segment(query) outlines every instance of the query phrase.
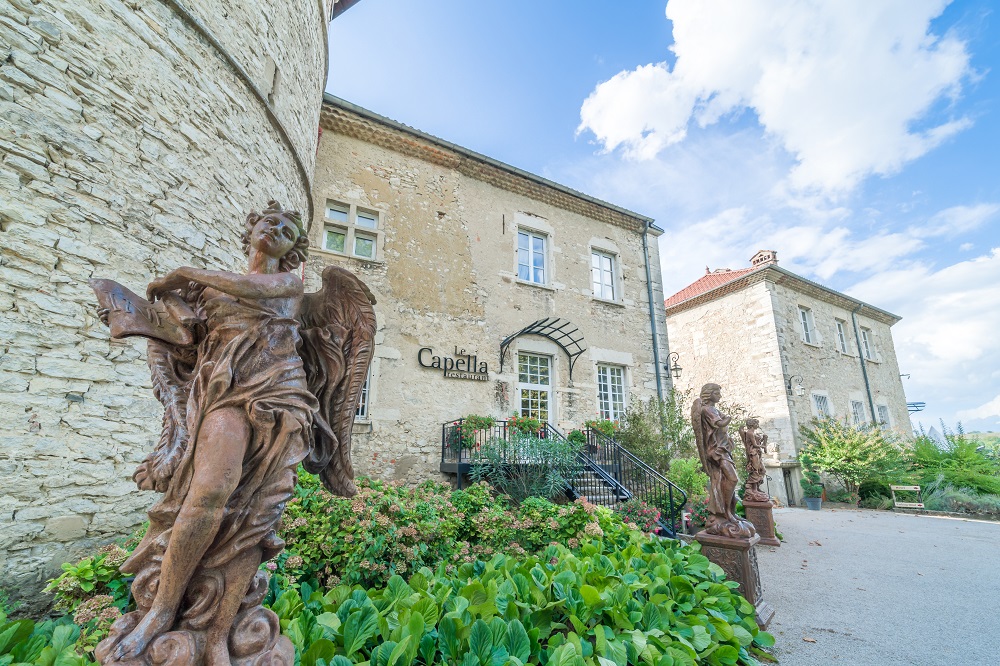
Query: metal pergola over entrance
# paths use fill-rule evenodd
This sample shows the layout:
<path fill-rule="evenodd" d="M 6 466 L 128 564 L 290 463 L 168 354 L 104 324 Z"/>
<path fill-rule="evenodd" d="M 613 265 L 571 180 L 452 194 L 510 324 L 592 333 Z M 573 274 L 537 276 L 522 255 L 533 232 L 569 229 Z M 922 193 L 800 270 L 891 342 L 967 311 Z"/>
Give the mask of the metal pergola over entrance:
<path fill-rule="evenodd" d="M 569 359 L 569 376 L 571 380 L 575 361 L 587 350 L 583 345 L 584 339 L 578 328 L 570 321 L 557 318 L 546 318 L 537 321 L 508 336 L 500 344 L 500 371 L 503 372 L 504 363 L 509 347 L 516 338 L 525 335 L 535 335 L 549 339 L 560 347 L 567 355 Z"/>

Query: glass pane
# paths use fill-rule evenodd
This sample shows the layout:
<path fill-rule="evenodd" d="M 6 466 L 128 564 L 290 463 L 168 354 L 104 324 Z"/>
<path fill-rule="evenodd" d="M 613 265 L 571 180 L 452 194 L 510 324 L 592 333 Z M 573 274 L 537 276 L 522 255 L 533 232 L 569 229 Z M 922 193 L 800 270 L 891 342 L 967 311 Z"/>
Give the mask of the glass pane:
<path fill-rule="evenodd" d="M 348 211 L 346 208 L 334 207 L 327 207 L 326 215 L 328 219 L 334 220 L 346 223 L 348 222 Z"/>
<path fill-rule="evenodd" d="M 337 252 L 344 252 L 345 248 L 345 233 L 335 230 L 327 229 L 325 235 L 325 240 L 324 245 L 325 249 Z"/>
<path fill-rule="evenodd" d="M 544 271 L 540 268 L 535 268 L 533 274 L 533 282 L 540 284 L 544 284 L 545 280 L 544 279 Z"/>
<path fill-rule="evenodd" d="M 377 227 L 377 218 L 374 214 L 360 211 L 358 211 L 356 225 L 362 227 L 371 228 L 373 229 Z"/>
<path fill-rule="evenodd" d="M 529 239 L 527 233 L 518 232 L 518 248 L 520 249 L 527 250 L 529 247 Z"/>
<path fill-rule="evenodd" d="M 531 271 L 529 263 L 529 251 L 525 248 L 518 249 L 518 278 L 527 281 L 531 279 Z"/>
<path fill-rule="evenodd" d="M 544 268 L 544 254 L 538 253 L 533 253 L 532 258 L 532 265 L 536 268 L 540 269 Z"/>
<path fill-rule="evenodd" d="M 360 257 L 373 258 L 374 254 L 374 241 L 373 239 L 361 236 L 355 236 L 355 243 L 354 254 Z"/>
<path fill-rule="evenodd" d="M 592 255 L 592 267 L 595 268 L 600 268 L 600 255 L 599 255 L 595 253 L 593 254 Z"/>
<path fill-rule="evenodd" d="M 544 238 L 537 236 L 532 236 L 532 249 L 535 253 L 544 254 Z"/>

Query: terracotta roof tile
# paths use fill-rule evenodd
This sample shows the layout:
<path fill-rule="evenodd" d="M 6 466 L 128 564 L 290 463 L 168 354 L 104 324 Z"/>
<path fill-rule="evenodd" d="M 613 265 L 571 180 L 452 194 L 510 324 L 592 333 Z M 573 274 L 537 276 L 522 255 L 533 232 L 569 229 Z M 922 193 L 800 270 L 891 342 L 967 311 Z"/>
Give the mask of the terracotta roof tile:
<path fill-rule="evenodd" d="M 707 292 L 738 279 L 766 266 L 753 266 L 748 268 L 709 273 L 703 276 L 694 282 L 665 300 L 665 307 L 669 308 L 677 304 Z"/>

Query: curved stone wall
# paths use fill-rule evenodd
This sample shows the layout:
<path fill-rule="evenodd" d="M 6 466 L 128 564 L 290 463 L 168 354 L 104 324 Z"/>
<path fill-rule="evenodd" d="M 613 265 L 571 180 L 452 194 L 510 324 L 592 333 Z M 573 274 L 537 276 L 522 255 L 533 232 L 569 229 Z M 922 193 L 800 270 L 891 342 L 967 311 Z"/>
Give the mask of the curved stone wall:
<path fill-rule="evenodd" d="M 205 0 L 0 0 L 0 347 L 0 586 L 30 599 L 60 563 L 125 534 L 141 522 L 152 498 L 136 491 L 129 475 L 158 437 L 161 409 L 151 394 L 143 342 L 114 342 L 94 316 L 95 300 L 85 281 L 92 276 L 111 277 L 138 291 L 154 276 L 184 264 L 222 268 L 242 265 L 239 238 L 243 216 L 272 197 L 307 212 L 326 62 L 326 11 L 319 0 L 241 1 Z"/>

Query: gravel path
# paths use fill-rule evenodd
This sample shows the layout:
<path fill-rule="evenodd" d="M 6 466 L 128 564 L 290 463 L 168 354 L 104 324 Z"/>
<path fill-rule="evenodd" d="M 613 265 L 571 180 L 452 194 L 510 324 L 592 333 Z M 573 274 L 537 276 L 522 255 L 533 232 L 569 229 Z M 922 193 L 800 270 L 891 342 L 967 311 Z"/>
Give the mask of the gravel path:
<path fill-rule="evenodd" d="M 782 666 L 825 666 L 829 664 L 876 666 L 915 665 L 919 666 L 1000 664 L 1000 523 L 845 509 L 825 508 L 819 512 L 796 509 L 775 509 L 775 521 L 786 539 L 780 547 L 757 547 L 765 598 L 777 609 L 769 630 L 776 638 L 775 652 Z"/>

